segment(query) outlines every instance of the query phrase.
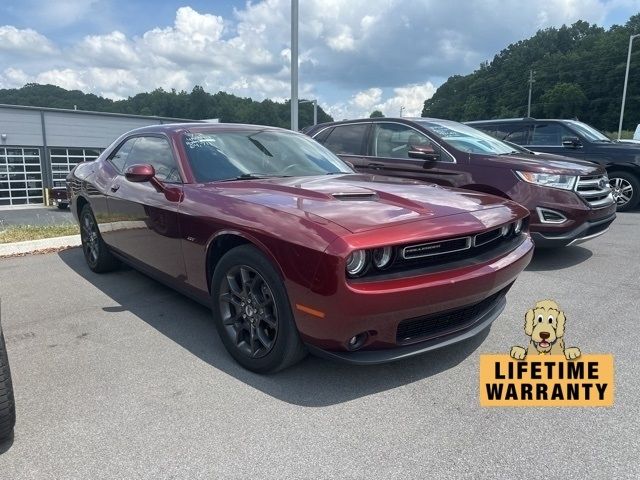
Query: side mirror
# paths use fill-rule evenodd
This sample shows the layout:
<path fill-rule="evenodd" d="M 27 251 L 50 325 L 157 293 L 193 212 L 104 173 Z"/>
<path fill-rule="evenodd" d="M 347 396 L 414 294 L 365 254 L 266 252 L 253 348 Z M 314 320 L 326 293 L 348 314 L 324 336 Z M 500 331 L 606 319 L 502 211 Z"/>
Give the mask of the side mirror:
<path fill-rule="evenodd" d="M 582 144 L 579 138 L 577 137 L 563 137 L 562 142 L 562 146 L 568 148 L 577 148 L 582 146 Z"/>
<path fill-rule="evenodd" d="M 155 176 L 155 170 L 152 165 L 144 164 L 137 164 L 135 165 L 129 166 L 125 172 L 125 177 L 128 181 L 135 182 L 148 182 L 152 180 Z"/>
<path fill-rule="evenodd" d="M 437 161 L 440 157 L 440 153 L 435 150 L 432 145 L 419 145 L 421 146 L 410 145 L 409 147 L 408 156 L 411 158 L 422 159 L 432 161 Z"/>

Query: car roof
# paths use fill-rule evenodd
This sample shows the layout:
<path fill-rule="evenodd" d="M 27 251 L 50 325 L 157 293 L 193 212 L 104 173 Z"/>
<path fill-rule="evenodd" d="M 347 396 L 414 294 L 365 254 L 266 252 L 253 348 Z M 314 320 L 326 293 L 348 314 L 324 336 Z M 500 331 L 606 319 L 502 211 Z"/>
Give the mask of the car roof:
<path fill-rule="evenodd" d="M 177 134 L 185 132 L 206 132 L 210 133 L 214 132 L 237 131 L 275 131 L 290 132 L 290 130 L 271 126 L 246 124 L 228 123 L 170 123 L 166 124 L 160 124 L 141 127 L 131 131 L 128 133 L 154 133 Z"/>
<path fill-rule="evenodd" d="M 546 122 L 553 121 L 558 122 L 577 121 L 581 121 L 576 119 L 567 119 L 545 118 L 522 117 L 520 118 L 508 118 L 500 119 L 478 120 L 463 122 L 470 125 L 479 124 L 507 123 L 528 122 Z"/>

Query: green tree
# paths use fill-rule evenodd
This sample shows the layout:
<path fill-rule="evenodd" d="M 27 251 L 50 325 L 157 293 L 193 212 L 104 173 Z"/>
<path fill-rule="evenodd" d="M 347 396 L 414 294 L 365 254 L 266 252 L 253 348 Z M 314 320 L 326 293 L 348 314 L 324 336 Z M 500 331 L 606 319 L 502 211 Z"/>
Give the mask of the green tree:
<path fill-rule="evenodd" d="M 545 116 L 552 118 L 568 118 L 575 117 L 581 114 L 584 106 L 588 103 L 587 98 L 579 85 L 572 83 L 559 83 L 541 96 L 540 101 Z"/>
<path fill-rule="evenodd" d="M 370 118 L 379 118 L 384 117 L 384 114 L 379 110 L 375 110 L 370 114 Z"/>

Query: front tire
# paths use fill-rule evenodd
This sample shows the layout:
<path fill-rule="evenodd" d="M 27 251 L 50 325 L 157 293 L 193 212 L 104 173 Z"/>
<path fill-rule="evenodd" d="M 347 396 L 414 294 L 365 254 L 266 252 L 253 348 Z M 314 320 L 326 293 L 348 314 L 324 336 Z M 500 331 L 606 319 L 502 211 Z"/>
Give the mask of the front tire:
<path fill-rule="evenodd" d="M 115 270 L 119 266 L 119 262 L 113 255 L 104 241 L 99 231 L 98 225 L 90 206 L 87 204 L 82 209 L 80 216 L 80 230 L 82 247 L 87 264 L 91 270 L 97 273 L 103 273 Z"/>
<path fill-rule="evenodd" d="M 12 382 L 5 342 L 1 327 L 0 328 L 0 442 L 7 439 L 12 435 L 16 420 L 15 405 Z"/>
<path fill-rule="evenodd" d="M 633 174 L 623 171 L 614 171 L 609 174 L 609 182 L 613 192 L 612 192 L 617 205 L 617 211 L 623 212 L 634 209 L 640 201 L 640 180 Z"/>
<path fill-rule="evenodd" d="M 212 277 L 211 288 L 213 317 L 224 346 L 236 361 L 249 370 L 259 373 L 271 373 L 281 370 L 298 362 L 305 356 L 306 351 L 299 337 L 284 284 L 279 274 L 269 260 L 253 246 L 243 245 L 230 250 L 223 256 L 216 267 Z"/>

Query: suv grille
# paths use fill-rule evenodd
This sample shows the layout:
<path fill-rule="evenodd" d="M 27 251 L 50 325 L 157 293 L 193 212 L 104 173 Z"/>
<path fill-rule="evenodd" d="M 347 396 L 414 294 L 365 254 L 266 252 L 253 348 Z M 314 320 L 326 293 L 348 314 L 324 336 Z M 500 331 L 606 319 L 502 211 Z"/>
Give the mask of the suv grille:
<path fill-rule="evenodd" d="M 608 181 L 608 177 L 605 175 L 596 175 L 594 176 L 583 176 L 579 177 L 576 187 L 576 191 L 592 208 L 598 208 L 610 205 L 614 202 L 610 187 Z"/>
<path fill-rule="evenodd" d="M 486 312 L 496 305 L 500 298 L 505 295 L 508 287 L 473 305 L 457 309 L 430 315 L 402 321 L 398 325 L 396 337 L 397 343 L 409 343 L 416 340 L 423 340 L 448 334 L 452 332 L 470 327 Z"/>

